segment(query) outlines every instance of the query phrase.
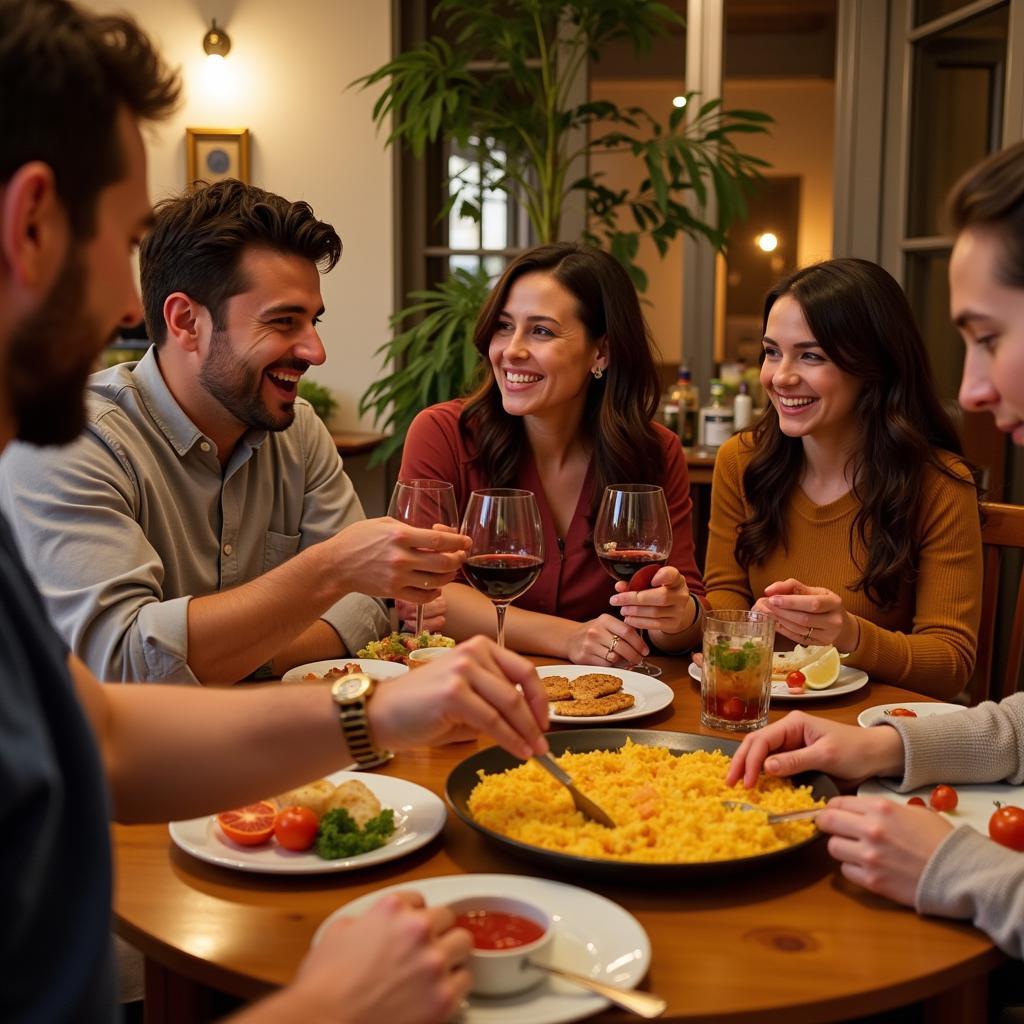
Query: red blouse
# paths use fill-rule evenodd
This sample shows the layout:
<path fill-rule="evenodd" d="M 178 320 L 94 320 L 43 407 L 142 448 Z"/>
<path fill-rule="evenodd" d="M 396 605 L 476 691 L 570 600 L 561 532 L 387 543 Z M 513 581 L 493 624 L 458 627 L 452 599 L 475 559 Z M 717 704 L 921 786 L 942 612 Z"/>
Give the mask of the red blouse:
<path fill-rule="evenodd" d="M 516 603 L 517 607 L 582 622 L 615 610 L 608 604 L 616 582 L 605 573 L 593 549 L 591 510 L 594 483 L 589 467 L 560 554 L 557 533 L 529 447 L 525 447 L 514 486 L 534 492 L 543 524 L 546 561 L 538 581 Z M 399 475 L 401 479 L 430 478 L 452 482 L 460 516 L 464 514 L 471 491 L 492 486 L 466 446 L 458 422 L 463 400 L 454 400 L 429 407 L 416 416 L 408 431 Z M 659 423 L 654 425 L 664 453 L 664 478 L 660 481 L 629 481 L 638 483 L 657 482 L 664 488 L 673 528 L 673 546 L 668 562 L 683 574 L 692 593 L 703 596 L 706 590 L 696 565 L 691 523 L 692 506 L 686 462 L 677 436 Z"/>

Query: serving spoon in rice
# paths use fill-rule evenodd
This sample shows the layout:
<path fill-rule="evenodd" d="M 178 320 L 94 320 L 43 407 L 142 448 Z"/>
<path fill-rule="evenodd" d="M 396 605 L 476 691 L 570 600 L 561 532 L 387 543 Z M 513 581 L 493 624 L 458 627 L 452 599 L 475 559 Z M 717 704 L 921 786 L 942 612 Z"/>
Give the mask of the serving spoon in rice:
<path fill-rule="evenodd" d="M 758 811 L 766 815 L 767 823 L 771 825 L 782 822 L 801 820 L 814 820 L 824 808 L 815 808 L 779 813 L 772 813 L 763 807 L 742 801 L 722 800 L 722 804 L 727 808 L 746 811 Z"/>
<path fill-rule="evenodd" d="M 593 801 L 578 790 L 570 777 L 555 761 L 550 754 L 533 755 L 533 759 L 537 762 L 560 783 L 567 788 L 571 796 L 575 807 L 587 818 L 607 828 L 615 828 L 615 823 L 608 814 Z"/>

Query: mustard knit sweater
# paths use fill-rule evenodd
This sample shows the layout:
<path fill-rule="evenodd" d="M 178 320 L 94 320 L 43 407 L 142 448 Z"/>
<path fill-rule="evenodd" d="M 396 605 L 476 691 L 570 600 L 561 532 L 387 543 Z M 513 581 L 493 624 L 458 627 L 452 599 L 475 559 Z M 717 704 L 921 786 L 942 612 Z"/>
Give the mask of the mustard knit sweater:
<path fill-rule="evenodd" d="M 946 700 L 962 690 L 973 670 L 980 613 L 982 550 L 976 493 L 962 464 L 952 455 L 945 457 L 948 465 L 965 478 L 962 484 L 929 467 L 925 472 L 920 505 L 916 580 L 906 582 L 895 605 L 882 611 L 861 591 L 852 589 L 867 555 L 852 526 L 859 504 L 852 492 L 824 506 L 814 505 L 800 487 L 795 488 L 786 515 L 788 550 L 779 545 L 764 562 L 744 570 L 735 559 L 734 549 L 739 525 L 752 513 L 742 489 L 742 476 L 752 453 L 749 433 L 731 439 L 719 450 L 714 475 L 705 580 L 711 608 L 749 608 L 770 583 L 792 577 L 809 586 L 822 586 L 840 595 L 845 610 L 859 619 L 860 641 L 845 664 L 865 670 L 872 678 Z"/>

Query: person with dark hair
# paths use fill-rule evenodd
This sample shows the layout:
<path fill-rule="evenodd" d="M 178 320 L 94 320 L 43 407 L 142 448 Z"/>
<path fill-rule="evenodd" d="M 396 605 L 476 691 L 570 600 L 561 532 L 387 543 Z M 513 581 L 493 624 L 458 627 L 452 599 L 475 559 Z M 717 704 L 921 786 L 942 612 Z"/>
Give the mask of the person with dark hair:
<path fill-rule="evenodd" d="M 652 344 L 635 289 L 623 267 L 610 254 L 589 246 L 561 243 L 528 249 L 508 265 L 478 317 L 473 340 L 490 371 L 472 396 L 427 408 L 414 419 L 406 440 L 400 478 L 437 478 L 453 483 L 460 513 L 464 511 L 472 489 L 513 486 L 535 492 L 543 523 L 547 557 L 538 581 L 507 611 L 506 634 L 510 647 L 586 663 L 630 667 L 648 651 L 641 629 L 665 652 L 687 650 L 699 642 L 704 588 L 695 563 L 688 475 L 678 436 L 653 421 L 660 392 Z M 651 590 L 631 593 L 626 583 L 613 583 L 600 566 L 593 544 L 594 521 L 605 486 L 618 483 L 660 484 L 665 491 L 673 526 L 673 547 L 667 564 L 657 571 Z M 445 629 L 456 637 L 488 632 L 494 626 L 491 602 L 465 584 L 455 582 L 444 589 Z"/>
<path fill-rule="evenodd" d="M 1011 956 L 1024 959 L 1024 854 L 996 843 L 965 824 L 957 827 L 931 809 L 906 806 L 881 798 L 843 796 L 832 800 L 816 821 L 819 828 L 830 834 L 829 852 L 841 862 L 842 873 L 853 882 L 927 914 L 970 920 Z M 1002 782 L 1024 785 L 1024 693 L 1016 692 L 997 703 L 989 701 L 955 714 L 913 718 L 887 718 L 871 729 L 843 725 L 796 712 L 745 738 L 733 760 L 726 782 L 753 785 L 760 770 L 779 777 L 818 769 L 852 785 L 873 775 L 892 777 L 898 793 L 939 782 L 947 784 Z M 968 411 L 989 412 L 1017 446 L 1024 446 L 1024 143 L 1018 143 L 972 167 L 953 188 L 948 207 L 956 238 L 949 265 L 951 314 L 967 349 L 959 402 Z"/>
<path fill-rule="evenodd" d="M 778 634 L 803 645 L 832 645 L 849 654 L 847 663 L 880 680 L 949 699 L 965 686 L 973 669 L 980 612 L 981 548 L 978 493 L 954 426 L 938 400 L 927 355 L 902 289 L 884 269 L 861 259 L 835 259 L 800 270 L 772 290 L 765 301 L 761 382 L 771 403 L 753 429 L 729 440 L 719 451 L 714 474 L 706 572 L 709 604 L 715 608 L 751 608 L 772 614 Z"/>
<path fill-rule="evenodd" d="M 324 311 L 318 278 L 340 259 L 341 242 L 333 227 L 317 219 L 309 206 L 230 179 L 162 202 L 139 253 L 148 334 L 155 343 L 138 362 L 118 364 L 89 378 L 87 431 L 67 448 L 40 453 L 26 444 L 12 444 L 0 464 L 0 500 L 61 634 L 96 674 L 106 679 L 191 682 L 236 681 L 252 674 L 278 675 L 293 665 L 356 652 L 390 628 L 385 610 L 372 595 L 425 599 L 451 579 L 461 562 L 464 537 L 414 529 L 389 519 L 367 520 L 325 425 L 296 391 L 304 371 L 326 360 L 317 325 Z"/>
<path fill-rule="evenodd" d="M 325 774 L 354 759 L 346 735 L 358 751 L 445 742 L 485 731 L 518 757 L 546 751 L 547 702 L 529 662 L 479 637 L 436 664 L 376 689 L 364 677 L 354 689 L 271 687 L 248 693 L 188 687 L 104 687 L 55 632 L 4 514 L 0 516 L 0 869 L 0 1017 L 4 1022 L 117 1021 L 110 939 L 112 888 L 109 818 L 129 823 L 192 817 L 242 805 Z M 119 324 L 136 322 L 142 313 L 129 256 L 151 223 L 140 121 L 167 115 L 178 93 L 178 79 L 166 71 L 145 34 L 128 18 L 97 18 L 65 0 L 0 0 L 0 302 L 0 451 L 16 439 L 37 445 L 67 443 L 84 422 L 83 386 L 90 366 Z M 241 1022 L 311 1020 L 405 1024 L 448 1020 L 468 990 L 470 937 L 445 907 L 427 908 L 416 894 L 385 897 L 366 914 L 329 929 L 287 989 L 234 1019 Z M 110 169 L 83 187 L 78 168 L 104 163 Z M 234 328 L 232 298 L 225 314 L 229 332 Z M 322 581 L 314 577 L 302 586 L 314 593 Z M 310 299 L 292 282 L 296 299 Z M 235 634 L 239 648 L 254 641 Z"/>

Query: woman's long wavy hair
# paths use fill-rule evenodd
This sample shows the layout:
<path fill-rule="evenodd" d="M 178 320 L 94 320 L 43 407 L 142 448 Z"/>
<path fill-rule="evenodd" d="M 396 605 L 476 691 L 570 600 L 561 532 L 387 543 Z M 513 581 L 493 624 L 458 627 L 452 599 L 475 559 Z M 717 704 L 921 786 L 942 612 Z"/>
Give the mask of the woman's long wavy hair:
<path fill-rule="evenodd" d="M 789 294 L 800 306 L 814 339 L 841 370 L 863 382 L 855 410 L 863 434 L 851 468 L 853 492 L 860 504 L 849 543 L 854 554 L 854 535 L 860 537 L 868 556 L 854 587 L 883 609 L 896 603 L 904 585 L 916 577 L 918 524 L 926 467 L 933 467 L 952 479 L 961 480 L 940 458 L 940 450 L 963 457 L 959 433 L 937 397 L 931 367 L 907 299 L 897 282 L 881 267 L 861 259 L 835 259 L 801 269 L 775 287 L 764 300 L 764 331 L 772 308 L 779 298 Z M 745 471 L 742 485 L 753 512 L 740 526 L 735 556 L 744 568 L 763 561 L 780 545 L 786 548 L 785 513 L 793 491 L 799 485 L 804 461 L 802 441 L 782 433 L 775 408 L 771 405 L 753 429 L 754 453 Z"/>
<path fill-rule="evenodd" d="M 664 469 L 661 448 L 652 423 L 659 401 L 659 382 L 650 335 L 635 289 L 623 267 L 608 253 L 593 247 L 564 243 L 542 245 L 523 252 L 507 267 L 481 311 L 474 332 L 474 344 L 485 360 L 500 317 L 513 284 L 524 275 L 537 272 L 550 274 L 576 298 L 578 315 L 591 342 L 605 345 L 608 365 L 602 380 L 589 379 L 581 430 L 591 445 L 594 482 L 592 516 L 607 484 L 630 482 L 657 483 Z M 460 430 L 473 441 L 471 449 L 492 486 L 513 486 L 527 441 L 522 418 L 506 414 L 493 372 L 468 398 L 460 417 Z"/>

